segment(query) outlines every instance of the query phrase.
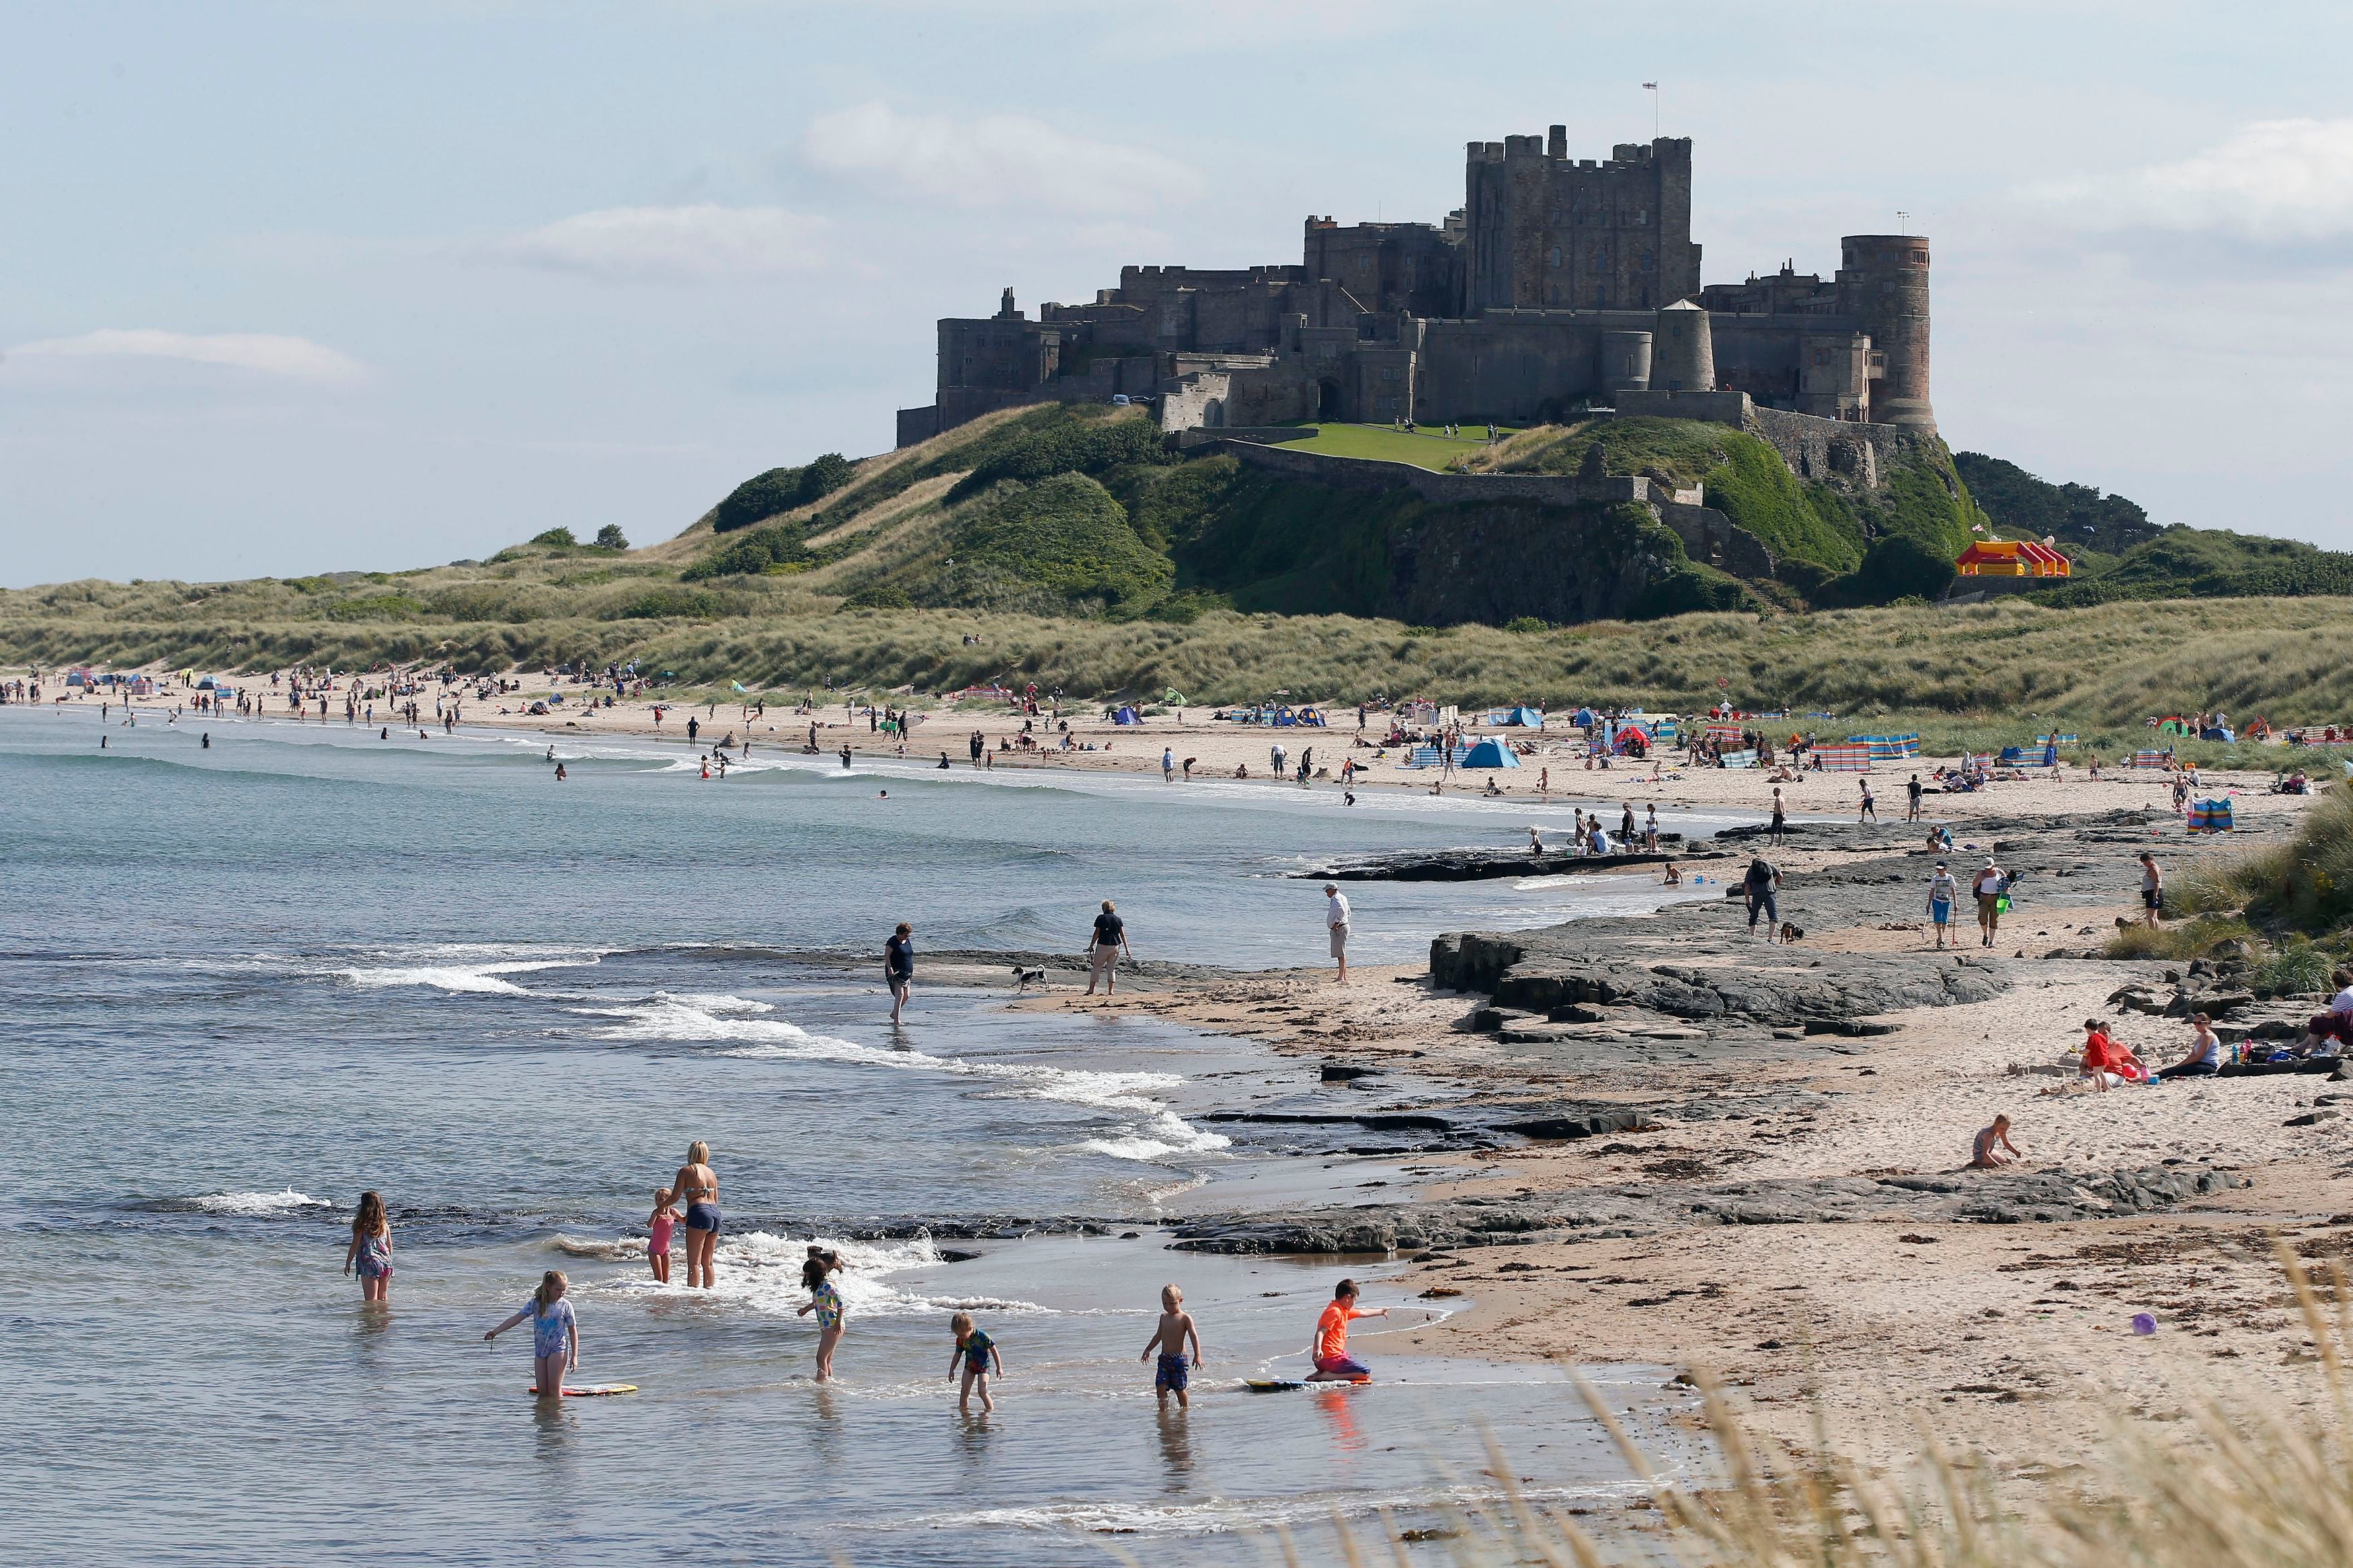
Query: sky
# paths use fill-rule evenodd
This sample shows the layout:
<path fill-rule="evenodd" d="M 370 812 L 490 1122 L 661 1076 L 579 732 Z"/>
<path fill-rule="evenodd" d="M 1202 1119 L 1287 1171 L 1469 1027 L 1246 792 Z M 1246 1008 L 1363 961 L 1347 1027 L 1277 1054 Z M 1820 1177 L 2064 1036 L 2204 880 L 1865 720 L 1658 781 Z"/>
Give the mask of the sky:
<path fill-rule="evenodd" d="M 1710 283 L 1778 267 L 1832 272 L 1840 235 L 1907 226 L 1933 239 L 1934 405 L 1948 442 L 2132 497 L 2158 521 L 2283 534 L 2353 549 L 2353 314 L 2337 308 L 2353 258 L 2353 110 L 2342 86 L 2353 7 L 2284 0 L 2245 9 L 2142 1 L 1409 5 L 1388 0 L 228 0 L 173 4 L 0 4 L 0 584 L 393 570 L 483 556 L 557 524 L 649 542 L 679 532 L 745 477 L 822 453 L 887 450 L 896 408 L 931 402 L 937 317 L 990 314 L 1008 284 L 1022 305 L 1091 299 L 1126 262 L 1219 267 L 1298 260 L 1304 216 L 1438 220 L 1462 202 L 1463 144 L 1566 123 L 1573 156 L 1662 132 L 1695 138 L 1694 228 Z"/>

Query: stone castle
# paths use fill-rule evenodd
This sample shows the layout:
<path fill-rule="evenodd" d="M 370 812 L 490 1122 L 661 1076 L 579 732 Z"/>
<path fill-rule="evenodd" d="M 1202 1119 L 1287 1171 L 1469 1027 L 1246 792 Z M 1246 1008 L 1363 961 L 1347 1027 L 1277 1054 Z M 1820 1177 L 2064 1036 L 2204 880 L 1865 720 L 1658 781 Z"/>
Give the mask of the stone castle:
<path fill-rule="evenodd" d="M 1704 285 L 1691 228 L 1692 141 L 1671 138 L 1616 146 L 1608 161 L 1568 158 L 1565 126 L 1468 146 L 1465 205 L 1440 224 L 1305 222 L 1303 261 L 1227 271 L 1130 266 L 1090 304 L 1045 303 L 1030 321 L 1007 289 L 995 317 L 940 321 L 936 403 L 898 412 L 898 444 L 908 446 L 997 408 L 1054 400 L 1149 402 L 1171 432 L 1310 421 L 1535 424 L 1589 407 L 1736 421 L 1749 408 L 1934 431 L 1929 389 L 1928 240 L 1914 235 L 1846 236 L 1834 279 L 1782 269 L 1739 284 Z"/>

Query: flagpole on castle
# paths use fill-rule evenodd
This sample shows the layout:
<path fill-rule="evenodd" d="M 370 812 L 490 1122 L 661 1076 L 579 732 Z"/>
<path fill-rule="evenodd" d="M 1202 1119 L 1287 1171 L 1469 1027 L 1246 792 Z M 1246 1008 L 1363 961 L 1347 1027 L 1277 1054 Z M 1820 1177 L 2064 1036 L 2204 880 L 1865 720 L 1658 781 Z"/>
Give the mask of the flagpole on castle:
<path fill-rule="evenodd" d="M 1660 89 L 1658 81 L 1647 81 L 1641 84 L 1642 88 L 1652 94 L 1654 112 L 1654 141 L 1659 137 L 1661 119 L 1660 112 Z"/>

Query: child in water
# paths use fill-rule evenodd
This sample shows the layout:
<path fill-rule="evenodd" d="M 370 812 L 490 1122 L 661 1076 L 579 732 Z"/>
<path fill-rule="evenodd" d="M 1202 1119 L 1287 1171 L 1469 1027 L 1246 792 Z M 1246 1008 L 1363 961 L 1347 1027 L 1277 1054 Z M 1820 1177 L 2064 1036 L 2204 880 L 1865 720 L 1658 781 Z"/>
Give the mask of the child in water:
<path fill-rule="evenodd" d="M 1369 1382 L 1370 1369 L 1349 1355 L 1346 1347 L 1347 1326 L 1354 1319 L 1388 1316 L 1388 1309 L 1363 1310 L 1356 1305 L 1360 1291 L 1353 1279 L 1342 1279 L 1335 1288 L 1334 1299 L 1320 1316 L 1313 1343 L 1312 1357 L 1315 1370 L 1308 1381 Z"/>
<path fill-rule="evenodd" d="M 1151 1360 L 1157 1353 L 1154 1386 L 1158 1405 L 1165 1410 L 1169 1394 L 1176 1394 L 1180 1409 L 1189 1409 L 1189 1372 L 1204 1361 L 1194 1319 L 1182 1310 L 1182 1289 L 1174 1283 L 1164 1286 L 1161 1295 L 1162 1313 L 1152 1339 L 1148 1341 L 1139 1360 Z M 1189 1339 L 1192 1354 L 1189 1362 L 1185 1348 Z"/>
<path fill-rule="evenodd" d="M 565 1298 L 569 1284 L 564 1272 L 550 1269 L 522 1308 L 484 1335 L 486 1342 L 529 1318 L 533 1326 L 534 1392 L 543 1398 L 561 1398 L 567 1372 L 577 1368 L 579 1336 L 573 1307 Z"/>
<path fill-rule="evenodd" d="M 797 1316 L 815 1313 L 820 1334 L 818 1354 L 817 1382 L 831 1382 L 833 1356 L 843 1331 L 843 1305 L 838 1289 L 829 1279 L 830 1272 L 839 1265 L 837 1258 L 813 1250 L 804 1264 L 804 1286 L 811 1292 L 811 1301 L 797 1310 Z"/>
<path fill-rule="evenodd" d="M 384 1301 L 394 1272 L 393 1248 L 385 1205 L 378 1194 L 370 1190 L 362 1194 L 352 1226 L 352 1237 L 343 1268 L 344 1274 L 358 1273 L 364 1301 Z"/>
<path fill-rule="evenodd" d="M 955 1337 L 955 1350 L 952 1355 L 949 1376 L 955 1377 L 959 1360 L 963 1363 L 963 1378 L 959 1397 L 959 1414 L 969 1415 L 969 1400 L 977 1388 L 984 1414 L 994 1411 L 988 1382 L 993 1368 L 996 1375 L 1003 1375 L 1001 1354 L 990 1335 L 977 1328 L 969 1313 L 958 1312 L 952 1316 L 951 1328 Z"/>
<path fill-rule="evenodd" d="M 670 1279 L 671 1246 L 677 1216 L 674 1211 L 675 1195 L 671 1188 L 662 1186 L 655 1194 L 652 1212 L 648 1222 L 649 1235 L 648 1252 L 653 1277 L 659 1282 L 667 1284 Z"/>

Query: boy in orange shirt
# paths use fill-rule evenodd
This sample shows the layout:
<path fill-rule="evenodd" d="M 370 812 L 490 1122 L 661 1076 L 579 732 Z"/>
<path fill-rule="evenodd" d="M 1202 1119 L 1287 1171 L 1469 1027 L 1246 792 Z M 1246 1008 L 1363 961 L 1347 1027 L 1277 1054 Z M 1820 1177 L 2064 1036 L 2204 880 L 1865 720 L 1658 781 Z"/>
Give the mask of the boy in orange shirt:
<path fill-rule="evenodd" d="M 1361 1317 L 1387 1317 L 1387 1308 L 1367 1311 L 1356 1308 L 1359 1289 L 1352 1279 L 1342 1279 L 1335 1289 L 1335 1299 L 1321 1314 L 1314 1336 L 1312 1356 L 1316 1372 L 1306 1381 L 1369 1381 L 1371 1370 L 1348 1355 L 1346 1346 L 1348 1322 Z"/>

